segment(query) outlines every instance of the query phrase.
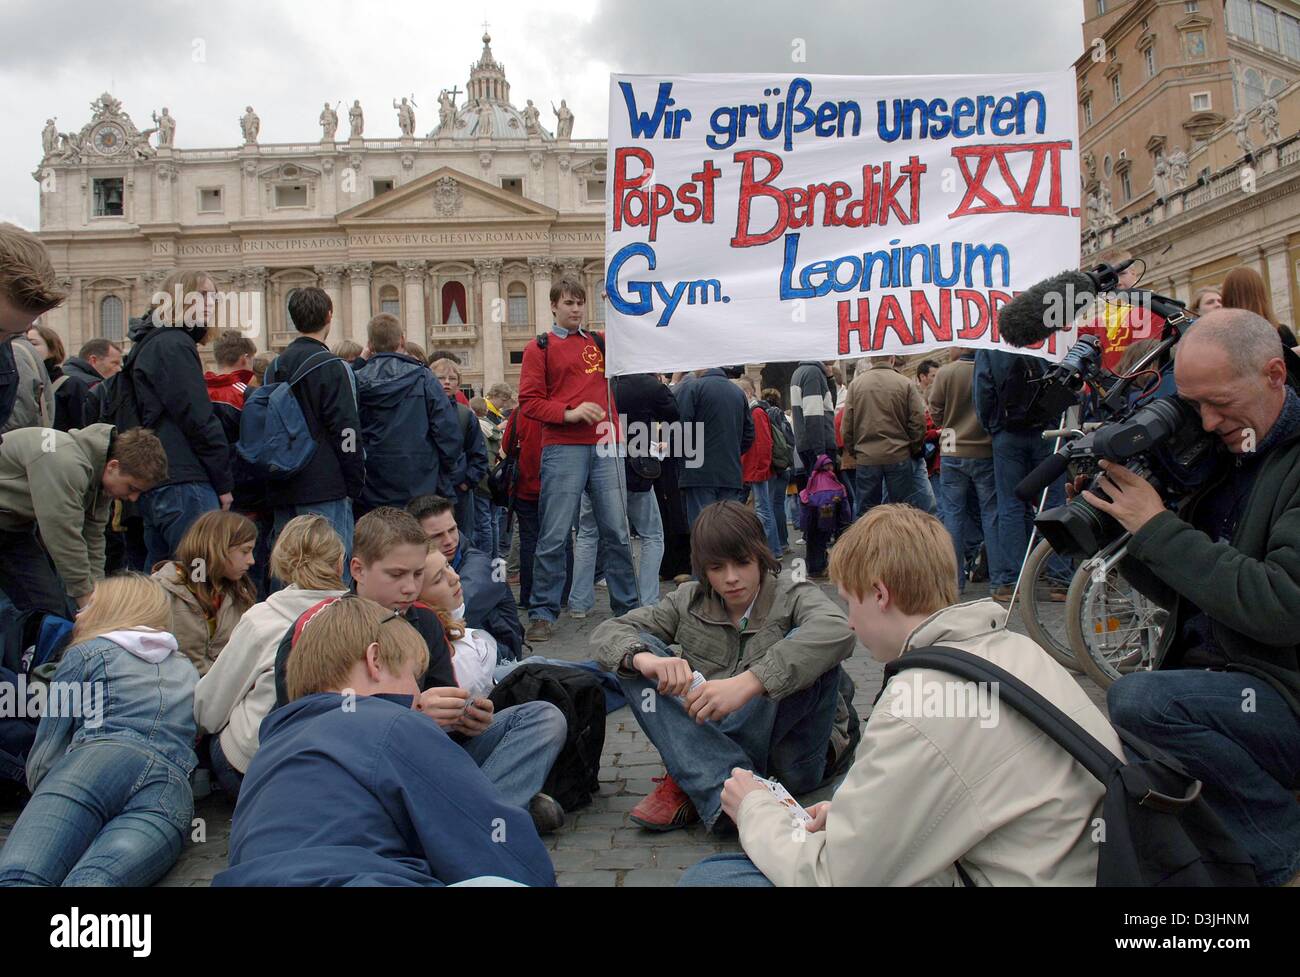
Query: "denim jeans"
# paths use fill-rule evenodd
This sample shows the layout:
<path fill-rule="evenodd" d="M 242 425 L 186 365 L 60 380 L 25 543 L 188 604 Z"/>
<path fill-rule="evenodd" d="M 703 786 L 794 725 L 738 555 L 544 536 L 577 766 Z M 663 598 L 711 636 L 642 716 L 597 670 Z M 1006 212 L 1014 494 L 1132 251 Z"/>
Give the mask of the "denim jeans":
<path fill-rule="evenodd" d="M 219 735 L 213 734 L 208 739 L 208 755 L 211 772 L 220 788 L 230 800 L 237 800 L 242 784 L 244 774 L 234 768 L 225 755 L 220 745 Z"/>
<path fill-rule="evenodd" d="M 212 486 L 206 482 L 188 482 L 160 486 L 142 494 L 137 502 L 143 519 L 148 565 L 145 572 L 150 572 L 157 563 L 173 558 L 184 534 L 200 515 L 220 508 L 220 502 Z"/>
<path fill-rule="evenodd" d="M 677 883 L 678 887 L 774 887 L 772 883 L 745 853 L 724 853 L 708 857 L 686 870 Z"/>
<path fill-rule="evenodd" d="M 543 448 L 541 468 L 542 492 L 539 509 L 540 532 L 536 551 L 529 617 L 553 622 L 557 619 L 565 580 L 565 555 L 571 529 L 579 512 L 584 491 L 590 494 L 603 552 L 612 610 L 617 617 L 639 606 L 636 579 L 632 563 L 627 524 L 624 460 L 613 453 L 593 445 L 552 444 Z"/>
<path fill-rule="evenodd" d="M 779 547 L 773 553 L 779 557 L 789 548 L 788 527 L 787 488 L 789 484 L 789 472 L 774 475 L 766 484 L 774 523 L 776 530 L 776 539 Z"/>
<path fill-rule="evenodd" d="M 1013 569 L 1009 582 L 1004 579 L 1007 567 L 1000 543 L 997 501 L 992 460 L 984 458 L 967 458 L 947 456 L 943 459 L 941 471 L 941 518 L 952 539 L 957 563 L 957 583 L 959 591 L 963 590 L 966 582 L 965 563 L 965 528 L 967 521 L 968 493 L 974 490 L 979 503 L 985 543 L 988 552 L 991 586 L 1000 586 L 1007 582 L 1015 584 L 1016 575 Z"/>
<path fill-rule="evenodd" d="M 352 584 L 350 569 L 355 525 L 350 498 L 275 508 L 272 536 L 272 546 L 286 524 L 296 516 L 314 514 L 324 517 L 342 540 L 344 548 L 344 562 L 343 581 L 346 587 Z M 273 580 L 270 588 L 276 592 L 284 586 L 283 582 Z"/>
<path fill-rule="evenodd" d="M 151 750 L 102 739 L 74 747 L 47 773 L 13 828 L 0 854 L 0 885 L 73 886 L 148 886 L 162 877 L 178 859 L 194 813 L 190 784 L 181 769 L 166 762 Z"/>
<path fill-rule="evenodd" d="M 533 796 L 540 792 L 553 765 L 567 740 L 567 723 L 560 709 L 548 702 L 535 701 L 509 707 L 495 714 L 488 729 L 476 737 L 467 738 L 462 746 L 497 789 L 506 803 L 526 809 Z"/>
<path fill-rule="evenodd" d="M 737 489 L 714 486 L 694 486 L 681 488 L 685 502 L 688 525 L 693 528 L 695 521 L 702 510 L 709 505 L 721 501 L 733 501 L 744 502 L 747 493 L 745 489 Z"/>
<path fill-rule="evenodd" d="M 1294 793 L 1300 788 L 1300 720 L 1270 683 L 1248 673 L 1179 669 L 1169 671 L 1137 672 L 1122 677 L 1107 691 L 1107 705 L 1112 723 L 1174 756 L 1192 776 L 1202 781 L 1204 798 L 1232 836 L 1252 858 L 1261 884 L 1282 885 L 1300 871 L 1300 806 Z M 1249 689 L 1254 695 L 1253 712 L 1244 708 Z"/>
<path fill-rule="evenodd" d="M 475 547 L 481 550 L 491 558 L 495 558 L 499 542 L 497 522 L 495 516 L 495 508 L 489 499 L 475 493 L 474 497 L 475 517 L 475 526 L 474 531 Z"/>
<path fill-rule="evenodd" d="M 16 611 L 39 610 L 72 620 L 76 617 L 77 608 L 48 553 L 41 542 L 34 527 L 27 531 L 0 531 L 0 592 L 8 597 Z"/>
<path fill-rule="evenodd" d="M 630 679 L 619 676 L 620 684 L 639 724 L 660 752 L 669 773 L 691 800 L 703 821 L 711 828 L 721 812 L 721 788 L 735 766 L 750 769 L 762 776 L 777 779 L 794 795 L 810 792 L 821 783 L 826 771 L 827 750 L 836 710 L 840 667 L 829 669 L 810 686 L 777 702 L 761 695 L 718 722 L 698 723 L 688 715 L 683 699 L 657 695 L 657 684 L 640 676 Z M 651 634 L 643 633 L 639 637 L 653 653 L 665 657 L 671 655 L 664 643 Z M 689 661 L 690 648 L 683 648 L 684 657 Z"/>
<path fill-rule="evenodd" d="M 856 516 L 860 517 L 887 498 L 889 502 L 908 504 L 929 513 L 934 513 L 935 505 L 924 470 L 923 462 L 919 470 L 912 458 L 895 463 L 882 465 L 859 465 L 856 470 L 857 502 Z"/>
<path fill-rule="evenodd" d="M 748 485 L 746 491 L 752 491 L 755 510 L 763 527 L 769 548 L 775 557 L 781 554 L 780 541 L 778 536 L 769 483 L 765 481 Z"/>
<path fill-rule="evenodd" d="M 531 598 L 536 548 L 539 524 L 538 500 L 515 499 L 514 508 L 519 537 L 519 577 L 520 595 L 519 606 L 527 608 Z"/>
<path fill-rule="evenodd" d="M 472 487 L 464 492 L 457 492 L 454 508 L 455 519 L 462 542 L 469 547 L 479 548 L 476 538 L 477 522 L 477 514 L 475 504 L 475 493 Z"/>
<path fill-rule="evenodd" d="M 1014 490 L 1017 484 L 1052 453 L 1052 443 L 1043 439 L 1038 432 L 1016 432 L 1003 430 L 992 436 L 998 512 L 999 547 L 1004 555 L 1005 565 L 1001 578 L 990 576 L 995 585 L 1015 584 L 1021 567 L 1027 555 L 1028 543 L 1033 531 L 1033 510 L 1015 496 Z M 1068 565 L 1059 558 L 1053 558 L 1048 569 L 1052 578 L 1067 580 L 1072 576 Z M 1047 508 L 1064 503 L 1064 482 L 1059 480 L 1048 489 Z M 991 565 L 991 573 L 997 566 Z"/>
<path fill-rule="evenodd" d="M 657 499 L 653 490 L 641 492 L 629 492 L 627 496 L 629 521 L 640 541 L 637 565 L 638 594 L 641 606 L 651 606 L 659 601 L 660 593 L 659 572 L 665 550 L 664 532 Z"/>
<path fill-rule="evenodd" d="M 508 560 L 510 556 L 512 533 L 507 531 L 507 523 L 508 509 L 504 506 L 493 506 L 493 512 L 496 519 L 496 528 L 498 545 L 496 554 L 499 558 Z"/>
<path fill-rule="evenodd" d="M 573 549 L 573 564 L 571 586 L 568 596 L 569 611 L 590 612 L 595 602 L 594 586 L 599 556 L 599 531 L 589 494 L 583 493 Z"/>

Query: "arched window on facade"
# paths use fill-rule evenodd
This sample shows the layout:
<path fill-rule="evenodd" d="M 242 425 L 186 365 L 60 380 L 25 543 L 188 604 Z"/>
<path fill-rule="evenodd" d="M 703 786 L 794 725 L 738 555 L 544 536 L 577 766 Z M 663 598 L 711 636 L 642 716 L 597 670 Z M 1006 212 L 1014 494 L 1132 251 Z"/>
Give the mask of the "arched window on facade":
<path fill-rule="evenodd" d="M 462 282 L 453 281 L 447 283 L 443 286 L 441 300 L 442 322 L 449 325 L 459 325 L 467 323 L 467 302 L 465 288 Z"/>
<path fill-rule="evenodd" d="M 124 330 L 123 307 L 121 299 L 114 295 L 108 295 L 101 301 L 99 312 L 99 336 L 106 339 L 117 342 L 123 341 L 125 337 Z"/>
<path fill-rule="evenodd" d="M 381 288 L 379 298 L 380 312 L 393 315 L 401 320 L 401 301 L 396 286 L 386 285 Z"/>
<path fill-rule="evenodd" d="M 512 326 L 528 325 L 530 321 L 529 307 L 527 289 L 524 283 L 516 281 L 509 285 L 507 291 L 507 307 L 508 323 Z"/>
<path fill-rule="evenodd" d="M 1247 111 L 1252 110 L 1265 99 L 1265 86 L 1261 74 L 1253 68 L 1249 68 L 1243 74 L 1243 93 L 1244 103 L 1243 108 Z"/>

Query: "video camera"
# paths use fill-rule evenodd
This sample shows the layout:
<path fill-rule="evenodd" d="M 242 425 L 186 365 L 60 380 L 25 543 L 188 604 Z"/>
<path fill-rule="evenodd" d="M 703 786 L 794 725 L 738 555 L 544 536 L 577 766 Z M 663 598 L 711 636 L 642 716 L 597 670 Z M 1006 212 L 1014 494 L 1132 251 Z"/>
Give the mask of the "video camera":
<path fill-rule="evenodd" d="M 1086 383 L 1094 395 L 1093 411 L 1107 421 L 1087 435 L 1080 432 L 1024 479 L 1014 492 L 1022 501 L 1031 502 L 1064 473 L 1092 476 L 1087 489 L 1102 498 L 1110 499 L 1100 485 L 1100 459 L 1123 465 L 1153 485 L 1166 503 L 1171 505 L 1201 484 L 1211 472 L 1222 450 L 1219 440 L 1203 430 L 1197 409 L 1175 395 L 1143 403 L 1142 391 L 1133 389 L 1138 377 L 1167 366 L 1170 352 L 1193 320 L 1181 302 L 1145 291 L 1129 290 L 1118 295 L 1136 304 L 1141 303 L 1165 319 L 1161 341 L 1136 363 L 1126 376 L 1117 376 L 1101 368 L 1101 344 L 1094 336 L 1083 336 L 1044 380 L 1044 393 L 1054 387 L 1063 403 L 1067 394 L 1074 399 Z M 1119 538 L 1125 532 L 1116 520 L 1078 496 L 1064 505 L 1039 513 L 1034 523 L 1058 554 L 1088 559 Z M 1115 282 L 1118 271 L 1103 265 L 1088 275 L 1095 282 Z"/>

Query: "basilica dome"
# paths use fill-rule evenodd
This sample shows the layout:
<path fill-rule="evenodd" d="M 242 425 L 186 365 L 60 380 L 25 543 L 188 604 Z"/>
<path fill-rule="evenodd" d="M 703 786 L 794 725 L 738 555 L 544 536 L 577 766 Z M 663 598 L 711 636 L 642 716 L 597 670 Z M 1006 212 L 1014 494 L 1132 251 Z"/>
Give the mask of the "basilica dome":
<path fill-rule="evenodd" d="M 458 140 L 484 137 L 500 140 L 527 140 L 529 136 L 529 116 L 534 113 L 536 133 L 542 140 L 554 140 L 553 134 L 540 125 L 541 108 L 518 108 L 510 102 L 509 84 L 506 79 L 504 65 L 495 60 L 490 47 L 491 36 L 483 34 L 483 50 L 478 62 L 471 65 L 471 74 L 465 93 L 466 101 L 453 109 L 450 104 L 456 93 L 440 95 L 440 124 L 430 133 L 430 137 L 447 137 Z"/>

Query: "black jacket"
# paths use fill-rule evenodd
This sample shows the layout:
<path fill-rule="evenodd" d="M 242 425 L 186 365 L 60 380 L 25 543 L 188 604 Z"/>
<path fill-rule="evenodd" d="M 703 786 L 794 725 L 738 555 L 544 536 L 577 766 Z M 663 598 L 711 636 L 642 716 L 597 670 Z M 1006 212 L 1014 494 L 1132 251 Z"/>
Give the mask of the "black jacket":
<path fill-rule="evenodd" d="M 88 388 L 93 388 L 103 381 L 104 377 L 82 357 L 68 357 L 62 365 L 63 373 L 73 377 L 77 377 L 84 381 Z"/>
<path fill-rule="evenodd" d="M 154 326 L 151 313 L 132 321 L 129 334 L 133 344 L 123 367 L 134 389 L 141 425 L 154 431 L 162 442 L 168 461 L 168 484 L 207 481 L 218 495 L 231 492 L 230 448 L 220 423 L 212 408 L 197 347 L 201 331 L 185 327 Z"/>
<path fill-rule="evenodd" d="M 429 493 L 455 498 L 454 470 L 461 455 L 461 435 L 456 411 L 433 373 L 421 363 L 397 353 L 377 353 L 360 369 L 355 369 L 366 471 L 365 487 L 361 497 L 367 510 L 382 506 L 403 506 L 413 498 Z"/>
<path fill-rule="evenodd" d="M 462 483 L 468 485 L 467 492 L 472 492 L 487 472 L 489 467 L 486 443 L 476 416 L 466 405 L 457 403 L 453 405 L 456 411 L 456 418 L 459 428 L 460 449 L 451 478 L 451 482 L 459 496 Z"/>
<path fill-rule="evenodd" d="M 650 443 L 649 429 L 653 421 L 677 422 L 680 415 L 673 392 L 652 373 L 615 377 L 612 382 L 615 402 L 621 415 L 625 415 L 630 436 L 627 432 L 629 456 L 643 456 Z M 654 481 L 638 476 L 629 460 L 626 464 L 627 492 L 641 492 L 653 489 Z M 661 437 L 657 440 L 668 441 L 668 437 Z"/>
<path fill-rule="evenodd" d="M 365 482 L 365 463 L 360 421 L 352 384 L 352 372 L 345 360 L 337 360 L 307 374 L 293 389 L 318 445 L 315 455 L 302 471 L 290 478 L 267 484 L 267 503 L 276 507 L 359 498 Z M 268 368 L 265 383 L 287 382 L 310 357 L 329 348 L 324 343 L 301 335 L 289 345 Z"/>
<path fill-rule="evenodd" d="M 91 402 L 91 386 L 78 374 L 65 370 L 50 357 L 45 363 L 51 382 L 55 387 L 55 429 L 65 432 L 83 428 L 94 422 L 98 415 L 98 407 Z"/>
<path fill-rule="evenodd" d="M 719 369 L 711 369 L 677 394 L 677 403 L 683 426 L 694 423 L 701 425 L 703 444 L 695 446 L 702 451 L 702 463 L 693 467 L 690 458 L 683 464 L 679 480 L 680 487 L 715 487 L 739 489 L 744 485 L 741 456 L 752 445 L 755 435 L 753 418 L 744 393 Z"/>
<path fill-rule="evenodd" d="M 19 379 L 11 341 L 0 342 L 0 428 L 7 421 L 12 410 L 17 396 Z"/>

